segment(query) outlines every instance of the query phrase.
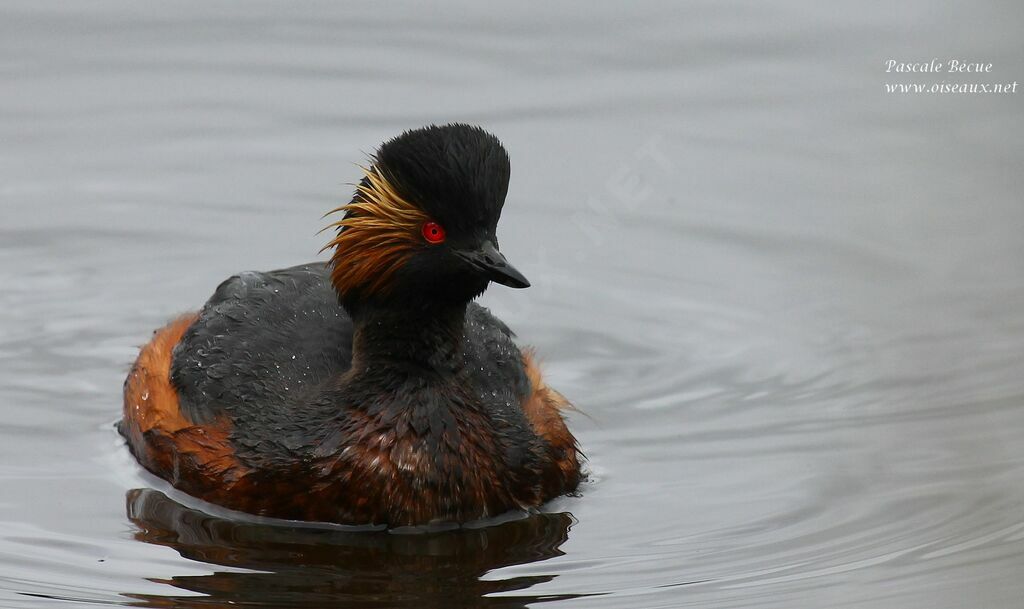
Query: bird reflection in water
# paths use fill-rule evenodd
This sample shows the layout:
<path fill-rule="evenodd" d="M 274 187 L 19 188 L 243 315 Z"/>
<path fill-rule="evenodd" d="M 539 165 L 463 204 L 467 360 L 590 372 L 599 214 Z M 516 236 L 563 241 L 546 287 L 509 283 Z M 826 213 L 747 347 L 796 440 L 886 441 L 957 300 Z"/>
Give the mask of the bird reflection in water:
<path fill-rule="evenodd" d="M 244 605 L 272 607 L 414 607 L 421 609 L 464 606 L 509 609 L 524 607 L 539 602 L 573 598 L 581 595 L 508 595 L 554 579 L 555 575 L 536 575 L 497 579 L 491 571 L 507 566 L 541 561 L 564 554 L 559 548 L 566 541 L 572 518 L 567 513 L 544 513 L 481 528 L 410 534 L 314 528 L 231 520 L 189 508 L 152 489 L 131 489 L 127 494 L 127 516 L 138 528 L 135 539 L 172 548 L 186 558 L 211 564 L 253 570 L 151 580 L 188 591 L 187 595 L 131 595 L 141 607 L 222 607 Z M 493 579 L 480 579 L 489 572 Z"/>

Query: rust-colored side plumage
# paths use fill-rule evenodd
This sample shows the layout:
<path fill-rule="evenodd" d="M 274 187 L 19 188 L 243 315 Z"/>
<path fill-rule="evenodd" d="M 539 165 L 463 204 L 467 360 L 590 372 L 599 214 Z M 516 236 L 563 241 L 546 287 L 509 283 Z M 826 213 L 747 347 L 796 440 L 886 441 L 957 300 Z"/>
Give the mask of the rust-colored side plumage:
<path fill-rule="evenodd" d="M 579 480 L 579 458 L 577 442 L 567 427 L 563 418 L 562 411 L 575 409 L 573 405 L 560 393 L 549 386 L 544 382 L 540 368 L 532 351 L 528 350 L 522 354 L 527 376 L 531 382 L 532 392 L 523 403 L 523 411 L 536 433 L 547 441 L 550 447 L 550 455 L 557 470 L 545 473 L 543 482 L 545 495 L 549 498 L 577 488 Z"/>
<path fill-rule="evenodd" d="M 154 332 L 152 339 L 141 350 L 125 383 L 124 392 L 124 419 L 132 446 L 141 444 L 141 435 L 155 428 L 170 433 L 192 425 L 180 412 L 177 394 L 169 380 L 172 351 L 190 325 L 199 317 L 197 313 L 189 313 L 181 316 Z"/>
<path fill-rule="evenodd" d="M 247 471 L 236 460 L 228 440 L 231 424 L 222 418 L 201 427 L 194 425 L 181 411 L 177 393 L 170 381 L 170 370 L 173 348 L 199 315 L 194 313 L 180 316 L 155 333 L 150 342 L 143 347 L 125 383 L 124 392 L 124 416 L 121 425 L 132 451 L 143 466 L 182 489 L 214 502 L 221 498 L 207 492 L 213 487 L 225 495 L 231 491 L 231 483 L 242 479 Z"/>
<path fill-rule="evenodd" d="M 378 294 L 386 289 L 393 273 L 406 262 L 420 242 L 420 227 L 430 219 L 425 213 L 401 196 L 378 167 L 363 168 L 365 179 L 357 187 L 356 196 L 352 202 L 328 213 L 345 212 L 345 217 L 327 227 L 338 229 L 336 236 L 324 249 L 335 248 L 331 260 L 332 269 L 331 278 L 336 290 L 343 295 L 359 289 L 365 294 Z"/>

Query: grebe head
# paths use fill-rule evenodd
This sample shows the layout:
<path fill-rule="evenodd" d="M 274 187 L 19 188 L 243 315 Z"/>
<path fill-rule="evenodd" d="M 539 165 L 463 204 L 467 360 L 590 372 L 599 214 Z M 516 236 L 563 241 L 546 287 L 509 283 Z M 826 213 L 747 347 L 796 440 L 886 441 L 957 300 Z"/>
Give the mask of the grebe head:
<path fill-rule="evenodd" d="M 369 301 L 377 303 L 465 303 L 483 292 L 490 280 L 517 288 L 529 287 L 529 281 L 498 252 L 496 229 L 508 187 L 510 168 L 507 153 L 496 137 L 479 128 L 460 123 L 410 130 L 383 144 L 373 158 L 350 203 L 333 211 L 344 211 L 344 217 L 334 224 L 338 232 L 327 247 L 333 247 L 332 282 L 347 306 Z"/>

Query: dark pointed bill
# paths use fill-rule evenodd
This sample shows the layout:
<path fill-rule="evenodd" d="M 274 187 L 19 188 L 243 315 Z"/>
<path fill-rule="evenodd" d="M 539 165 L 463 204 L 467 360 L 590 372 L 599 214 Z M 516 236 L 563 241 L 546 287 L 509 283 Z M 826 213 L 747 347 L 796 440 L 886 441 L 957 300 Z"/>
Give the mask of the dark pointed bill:
<path fill-rule="evenodd" d="M 487 241 L 477 250 L 455 250 L 456 254 L 475 268 L 490 280 L 514 288 L 525 288 L 530 286 L 529 281 L 516 269 L 508 262 L 491 241 Z"/>

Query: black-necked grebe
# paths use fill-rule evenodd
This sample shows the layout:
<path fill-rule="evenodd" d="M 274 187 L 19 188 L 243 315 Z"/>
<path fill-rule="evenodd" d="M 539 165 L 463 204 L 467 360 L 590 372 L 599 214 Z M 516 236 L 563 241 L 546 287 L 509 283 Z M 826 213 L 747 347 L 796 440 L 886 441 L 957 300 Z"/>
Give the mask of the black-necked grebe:
<path fill-rule="evenodd" d="M 180 317 L 158 331 L 140 353 L 126 381 L 121 431 L 141 465 L 189 494 L 232 509 L 280 518 L 354 524 L 414 525 L 442 521 L 463 522 L 536 506 L 577 487 L 581 454 L 561 415 L 569 402 L 545 384 L 533 356 L 515 346 L 510 328 L 473 301 L 492 281 L 519 288 L 530 285 L 497 249 L 496 229 L 509 181 L 509 159 L 498 139 L 477 127 L 454 124 L 410 130 L 380 146 L 349 204 L 341 207 L 331 260 L 264 273 L 244 272 L 223 282 L 199 312 Z"/>

